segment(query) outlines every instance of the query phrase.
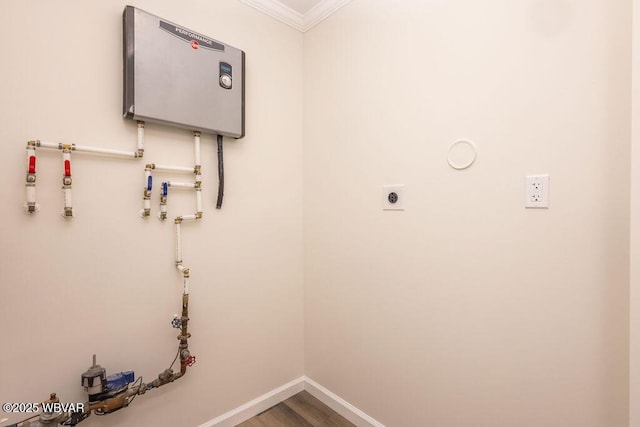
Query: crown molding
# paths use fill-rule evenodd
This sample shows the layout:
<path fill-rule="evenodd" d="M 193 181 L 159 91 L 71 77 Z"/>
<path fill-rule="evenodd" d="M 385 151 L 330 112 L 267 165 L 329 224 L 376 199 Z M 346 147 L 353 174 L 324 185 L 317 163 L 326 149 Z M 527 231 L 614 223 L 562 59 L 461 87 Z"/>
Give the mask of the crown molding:
<path fill-rule="evenodd" d="M 302 32 L 306 32 L 352 0 L 323 0 L 303 15 L 276 0 L 239 0 L 244 3 L 255 8 L 268 15 Z"/>
<path fill-rule="evenodd" d="M 352 0 L 323 0 L 303 15 L 303 31 L 304 33 L 318 24 L 351 1 Z"/>
<path fill-rule="evenodd" d="M 303 19 L 303 15 L 275 0 L 239 0 L 244 3 L 255 8 L 264 13 L 300 31 L 304 32 Z"/>

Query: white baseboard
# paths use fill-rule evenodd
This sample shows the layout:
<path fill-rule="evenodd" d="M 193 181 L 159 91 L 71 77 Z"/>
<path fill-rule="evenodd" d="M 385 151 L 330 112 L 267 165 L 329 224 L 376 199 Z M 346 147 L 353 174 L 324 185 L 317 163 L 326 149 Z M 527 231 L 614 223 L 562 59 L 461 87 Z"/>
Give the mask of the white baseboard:
<path fill-rule="evenodd" d="M 305 385 L 305 390 L 358 427 L 385 427 L 385 426 L 359 409 L 308 377 L 304 377 Z"/>
<path fill-rule="evenodd" d="M 301 377 L 266 393 L 246 403 L 199 426 L 200 427 L 233 427 L 272 407 L 285 400 L 304 389 L 304 383 L 305 377 Z"/>
<path fill-rule="evenodd" d="M 294 380 L 256 398 L 230 411 L 200 425 L 199 427 L 233 427 L 274 406 L 301 391 L 305 390 L 358 427 L 385 427 L 385 426 L 310 378 L 304 376 Z"/>

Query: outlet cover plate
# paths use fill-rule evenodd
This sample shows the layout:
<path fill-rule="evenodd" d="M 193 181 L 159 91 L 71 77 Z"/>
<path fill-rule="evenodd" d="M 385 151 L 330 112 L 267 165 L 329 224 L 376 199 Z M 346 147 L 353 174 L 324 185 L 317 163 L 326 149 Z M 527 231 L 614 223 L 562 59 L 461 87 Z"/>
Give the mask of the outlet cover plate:
<path fill-rule="evenodd" d="M 395 185 L 384 185 L 382 190 L 382 206 L 383 210 L 404 210 L 404 184 L 397 184 Z"/>
<path fill-rule="evenodd" d="M 542 175 L 530 175 L 526 176 L 525 185 L 525 208 L 549 208 L 549 174 L 544 174 Z"/>

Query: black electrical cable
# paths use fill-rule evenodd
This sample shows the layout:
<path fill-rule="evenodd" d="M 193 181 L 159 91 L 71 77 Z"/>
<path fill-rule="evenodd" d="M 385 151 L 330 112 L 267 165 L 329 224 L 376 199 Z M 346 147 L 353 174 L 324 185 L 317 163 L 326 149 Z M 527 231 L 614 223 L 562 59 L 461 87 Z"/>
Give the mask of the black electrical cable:
<path fill-rule="evenodd" d="M 220 209 L 222 205 L 224 189 L 224 178 L 223 155 L 223 135 L 217 135 L 217 144 L 218 152 L 217 150 L 218 160 L 218 177 L 219 181 L 217 201 L 216 205 L 216 209 Z"/>
<path fill-rule="evenodd" d="M 174 367 L 173 366 L 178 358 L 178 357 L 180 353 L 180 351 L 179 348 L 174 359 L 169 368 L 170 370 Z"/>
<path fill-rule="evenodd" d="M 143 377 L 141 376 L 134 382 L 132 387 L 135 387 L 136 384 L 139 380 L 139 384 L 138 386 L 139 388 L 137 393 L 133 395 L 129 401 L 128 400 L 127 406 L 133 402 L 133 401 L 139 393 L 140 391 L 140 387 L 142 386 L 143 382 L 142 383 Z"/>

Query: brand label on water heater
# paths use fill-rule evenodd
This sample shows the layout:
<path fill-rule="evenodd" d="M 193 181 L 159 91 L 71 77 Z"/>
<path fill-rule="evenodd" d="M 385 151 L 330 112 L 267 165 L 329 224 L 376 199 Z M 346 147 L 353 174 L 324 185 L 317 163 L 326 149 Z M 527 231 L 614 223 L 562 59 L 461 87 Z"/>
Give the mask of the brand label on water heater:
<path fill-rule="evenodd" d="M 198 47 L 207 48 L 222 51 L 224 52 L 224 45 L 207 38 L 201 35 L 167 22 L 160 20 L 159 23 L 160 28 L 177 37 L 189 42 L 194 49 L 198 49 L 193 44 L 194 41 Z"/>

